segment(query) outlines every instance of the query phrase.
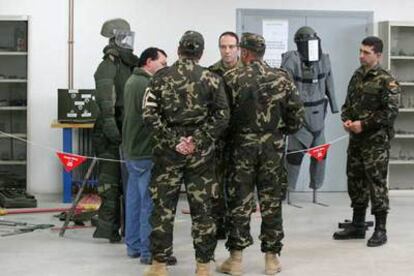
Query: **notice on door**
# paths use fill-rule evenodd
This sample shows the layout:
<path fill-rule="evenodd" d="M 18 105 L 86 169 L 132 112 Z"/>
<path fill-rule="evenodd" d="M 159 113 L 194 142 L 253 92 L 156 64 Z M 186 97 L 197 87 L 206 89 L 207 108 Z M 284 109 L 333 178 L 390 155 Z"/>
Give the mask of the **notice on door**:
<path fill-rule="evenodd" d="M 288 48 L 288 20 L 263 20 L 263 36 L 266 41 L 266 51 L 264 56 L 264 60 L 272 67 L 280 67 L 282 56 L 281 58 L 282 53 L 287 52 Z"/>

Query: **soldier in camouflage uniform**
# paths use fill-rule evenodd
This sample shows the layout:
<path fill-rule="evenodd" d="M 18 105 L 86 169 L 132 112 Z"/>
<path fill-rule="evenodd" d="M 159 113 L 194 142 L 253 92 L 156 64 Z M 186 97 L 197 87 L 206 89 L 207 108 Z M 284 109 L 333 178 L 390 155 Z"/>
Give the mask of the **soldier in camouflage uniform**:
<path fill-rule="evenodd" d="M 94 75 L 96 86 L 96 99 L 98 114 L 93 131 L 93 145 L 97 158 L 113 159 L 120 160 L 119 147 L 121 142 L 121 138 L 123 105 L 123 96 L 124 86 L 131 73 L 134 66 L 136 66 L 138 59 L 132 52 L 132 45 L 131 45 L 133 34 L 130 30 L 128 22 L 123 19 L 113 19 L 105 22 L 102 27 L 101 34 L 105 37 L 109 38 L 109 44 L 103 49 L 104 55 L 103 60 L 99 65 Z M 120 223 L 120 164 L 116 162 L 104 161 L 99 161 L 98 185 L 98 192 L 102 199 L 102 203 L 99 209 L 97 227 L 93 235 L 94 238 L 102 238 L 109 239 L 110 242 L 117 242 L 121 240 L 119 233 Z"/>
<path fill-rule="evenodd" d="M 219 38 L 219 47 L 221 59 L 209 67 L 208 69 L 222 77 L 223 77 L 225 73 L 231 69 L 243 67 L 243 65 L 239 57 L 239 39 L 236 33 L 228 31 L 221 34 Z"/>
<path fill-rule="evenodd" d="M 216 235 L 217 239 L 226 239 L 226 224 L 225 219 L 227 206 L 226 205 L 224 191 L 225 181 L 225 177 L 229 156 L 228 132 L 225 132 L 216 143 L 215 168 L 215 173 L 217 182 L 214 186 L 213 190 L 212 207 L 212 213 L 216 223 L 217 230 Z M 208 69 L 221 77 L 223 77 L 226 72 L 234 68 L 239 68 L 244 66 L 239 58 L 239 39 L 236 33 L 227 31 L 221 34 L 219 38 L 219 46 L 221 59 L 209 67 Z M 229 100 L 230 98 L 229 91 L 226 86 L 226 93 Z"/>
<path fill-rule="evenodd" d="M 250 233 L 250 220 L 253 209 L 251 202 L 256 188 L 260 205 L 262 220 L 260 239 L 261 239 L 261 251 L 265 253 L 265 266 L 266 274 L 273 274 L 279 272 L 281 268 L 278 256 L 282 248 L 281 240 L 284 236 L 282 223 L 281 196 L 282 190 L 286 183 L 286 176 L 283 163 L 283 154 L 285 149 L 284 135 L 294 133 L 302 126 L 304 118 L 304 108 L 295 85 L 286 71 L 269 67 L 262 59 L 265 52 L 265 42 L 262 36 L 250 33 L 243 33 L 240 44 L 242 61 L 246 67 L 232 70 L 226 73 L 224 77 L 226 84 L 231 88 L 232 96 L 230 127 L 229 131 L 232 136 L 232 145 L 230 171 L 227 187 L 228 205 L 230 214 L 229 219 L 229 235 L 226 245 L 230 252 L 230 257 L 219 267 L 219 271 L 233 275 L 242 275 L 241 259 L 243 250 L 254 242 Z"/>
<path fill-rule="evenodd" d="M 186 31 L 180 40 L 178 49 L 179 59 L 171 67 L 162 69 L 155 74 L 146 91 L 143 112 L 144 120 L 154 132 L 155 144 L 153 151 L 154 168 L 150 188 L 154 206 L 150 221 L 153 228 L 151 235 L 151 245 L 153 257 L 153 262 L 150 268 L 146 271 L 145 276 L 157 276 L 168 275 L 165 264 L 167 258 L 172 252 L 174 219 L 181 185 L 185 184 L 192 220 L 192 234 L 197 264 L 197 275 L 209 275 L 209 264 L 214 258 L 214 252 L 217 242 L 215 237 L 216 229 L 211 213 L 211 185 L 215 182 L 214 171 L 214 142 L 227 127 L 229 118 L 229 110 L 222 80 L 216 75 L 197 64 L 202 55 L 204 47 L 204 39 L 200 33 L 193 31 Z"/>
<path fill-rule="evenodd" d="M 344 127 L 350 134 L 347 165 L 348 190 L 353 210 L 353 217 L 352 224 L 347 228 L 334 234 L 334 239 L 365 239 L 365 216 L 369 201 L 371 198 L 371 212 L 375 217 L 376 222 L 374 234 L 368 241 L 367 246 L 379 246 L 387 242 L 386 227 L 386 220 L 389 207 L 387 180 L 390 142 L 394 134 L 393 126 L 398 112 L 400 89 L 399 85 L 393 77 L 378 64 L 382 55 L 383 42 L 376 37 L 367 37 L 362 42 L 360 50 L 360 59 L 361 67 L 357 69 L 350 80 L 347 97 L 342 108 L 342 118 Z"/>

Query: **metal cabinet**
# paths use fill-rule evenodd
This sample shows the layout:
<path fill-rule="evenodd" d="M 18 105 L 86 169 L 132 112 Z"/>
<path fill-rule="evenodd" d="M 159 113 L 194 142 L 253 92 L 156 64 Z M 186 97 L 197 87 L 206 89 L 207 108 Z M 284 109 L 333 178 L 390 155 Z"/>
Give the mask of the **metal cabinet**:
<path fill-rule="evenodd" d="M 0 132 L 0 188 L 26 188 L 26 173 L 27 147 L 24 141 L 27 137 L 27 102 L 28 56 L 28 16 L 0 16 Z"/>
<path fill-rule="evenodd" d="M 383 64 L 384 68 L 388 69 L 399 82 L 402 90 L 400 107 L 398 116 L 395 125 L 396 134 L 391 145 L 389 179 L 389 187 L 395 189 L 410 189 L 414 188 L 414 152 L 414 22 L 404 22 L 387 21 L 379 23 L 379 36 L 384 40 L 384 51 Z"/>

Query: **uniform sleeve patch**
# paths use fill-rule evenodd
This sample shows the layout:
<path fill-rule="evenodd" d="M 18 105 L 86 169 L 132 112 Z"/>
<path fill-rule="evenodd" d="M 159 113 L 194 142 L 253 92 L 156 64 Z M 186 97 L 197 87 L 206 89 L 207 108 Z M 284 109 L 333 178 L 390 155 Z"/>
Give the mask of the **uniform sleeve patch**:
<path fill-rule="evenodd" d="M 388 88 L 391 90 L 397 88 L 399 86 L 397 82 L 394 80 L 388 83 Z"/>

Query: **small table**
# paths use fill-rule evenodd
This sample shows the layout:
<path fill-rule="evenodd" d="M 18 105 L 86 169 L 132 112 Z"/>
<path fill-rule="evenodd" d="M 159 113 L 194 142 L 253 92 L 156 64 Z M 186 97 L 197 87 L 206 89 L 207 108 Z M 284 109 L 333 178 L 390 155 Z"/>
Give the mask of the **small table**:
<path fill-rule="evenodd" d="M 51 125 L 52 128 L 63 128 L 63 152 L 68 153 L 72 153 L 73 147 L 73 133 L 72 129 L 91 129 L 94 127 L 94 123 L 61 123 L 56 120 L 54 120 Z M 62 172 L 63 184 L 63 203 L 68 203 L 72 202 L 72 172 L 66 172 L 63 168 Z"/>

